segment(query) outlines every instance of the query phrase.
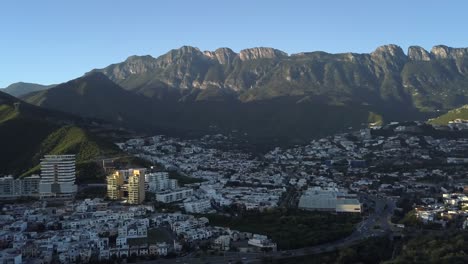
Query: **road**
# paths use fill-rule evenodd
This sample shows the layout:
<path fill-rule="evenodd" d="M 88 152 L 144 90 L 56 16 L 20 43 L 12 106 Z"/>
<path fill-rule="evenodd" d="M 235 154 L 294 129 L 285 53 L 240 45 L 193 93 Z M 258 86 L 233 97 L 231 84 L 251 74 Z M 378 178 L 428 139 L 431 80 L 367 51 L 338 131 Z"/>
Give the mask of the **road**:
<path fill-rule="evenodd" d="M 265 253 L 253 253 L 225 252 L 225 256 L 209 256 L 198 258 L 190 254 L 184 257 L 180 257 L 175 259 L 162 259 L 154 261 L 148 261 L 143 263 L 159 263 L 163 264 L 170 263 L 209 263 L 213 264 L 234 263 L 240 261 L 244 263 L 261 263 L 264 257 L 276 259 L 295 257 L 318 254 L 333 251 L 354 245 L 367 238 L 388 235 L 392 233 L 394 228 L 391 223 L 391 219 L 395 205 L 395 201 L 384 197 L 363 195 L 363 199 L 369 200 L 375 202 L 374 211 L 361 222 L 357 226 L 354 232 L 349 236 L 340 240 L 325 244 L 297 249 Z"/>

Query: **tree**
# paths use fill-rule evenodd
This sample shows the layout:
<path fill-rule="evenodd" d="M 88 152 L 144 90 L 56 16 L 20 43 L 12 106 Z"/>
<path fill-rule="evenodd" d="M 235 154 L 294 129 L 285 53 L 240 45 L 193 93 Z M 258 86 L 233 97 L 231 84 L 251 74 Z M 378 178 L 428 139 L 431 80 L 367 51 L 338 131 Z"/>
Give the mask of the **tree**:
<path fill-rule="evenodd" d="M 351 263 L 355 263 L 357 260 L 357 253 L 355 249 L 351 248 L 348 247 L 341 250 L 340 249 L 339 255 L 337 261 L 337 263 L 344 264 Z"/>

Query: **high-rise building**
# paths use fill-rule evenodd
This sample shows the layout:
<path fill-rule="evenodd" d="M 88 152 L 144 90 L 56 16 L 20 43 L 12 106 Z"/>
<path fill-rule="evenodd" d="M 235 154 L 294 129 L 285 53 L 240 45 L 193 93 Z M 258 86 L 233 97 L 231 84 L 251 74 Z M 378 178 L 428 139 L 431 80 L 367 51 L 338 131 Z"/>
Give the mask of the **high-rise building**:
<path fill-rule="evenodd" d="M 143 202 L 145 198 L 145 178 L 144 173 L 140 173 L 140 170 L 134 170 L 133 175 L 131 175 L 128 179 L 128 203 L 131 204 L 139 204 Z"/>
<path fill-rule="evenodd" d="M 119 171 L 115 171 L 114 173 L 108 176 L 107 177 L 107 197 L 110 199 L 115 200 L 119 200 L 123 198 L 124 194 L 124 187 L 123 189 L 124 181 L 124 177 L 122 173 L 119 173 Z"/>
<path fill-rule="evenodd" d="M 145 175 L 146 169 L 129 169 L 125 170 L 118 170 L 113 173 L 107 177 L 107 197 L 113 200 L 118 200 L 126 198 L 129 204 L 138 204 L 143 202 L 145 198 Z M 125 197 L 125 192 L 127 192 L 127 197 Z"/>
<path fill-rule="evenodd" d="M 77 191 L 77 187 L 75 183 L 76 178 L 75 165 L 75 155 L 45 155 L 41 162 L 41 179 L 39 185 L 39 189 L 41 197 L 64 197 L 73 196 Z"/>
<path fill-rule="evenodd" d="M 144 168 L 133 168 L 129 169 L 121 170 L 116 171 L 123 177 L 125 183 L 126 182 L 128 181 L 130 176 L 134 175 L 136 173 L 143 175 L 145 175 L 146 171 L 146 169 Z"/>

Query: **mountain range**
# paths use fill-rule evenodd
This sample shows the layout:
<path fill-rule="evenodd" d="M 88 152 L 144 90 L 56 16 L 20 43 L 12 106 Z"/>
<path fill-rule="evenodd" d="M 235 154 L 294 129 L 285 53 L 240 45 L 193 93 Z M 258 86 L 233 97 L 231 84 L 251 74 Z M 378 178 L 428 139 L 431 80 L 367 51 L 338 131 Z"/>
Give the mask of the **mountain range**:
<path fill-rule="evenodd" d="M 44 85 L 32 83 L 19 82 L 15 83 L 14 83 L 3 89 L 0 89 L 0 91 L 11 95 L 17 97 L 22 96 L 29 93 L 34 92 L 45 90 L 53 87 L 56 85 Z"/>
<path fill-rule="evenodd" d="M 194 47 L 186 46 L 172 50 L 156 59 L 150 56 L 132 56 L 123 62 L 111 65 L 102 69 L 94 69 L 79 78 L 46 90 L 22 95 L 22 99 L 35 105 L 83 116 L 102 119 L 127 128 L 152 133 L 200 134 L 218 131 L 235 131 L 259 140 L 302 139 L 325 135 L 351 127 L 357 128 L 370 122 L 380 121 L 425 119 L 468 103 L 468 48 L 452 48 L 442 45 L 433 47 L 430 52 L 418 46 L 409 47 L 407 54 L 397 45 L 385 45 L 368 54 L 347 53 L 333 54 L 322 52 L 307 52 L 289 55 L 277 49 L 260 47 L 242 50 L 237 53 L 228 48 L 221 48 L 214 51 L 202 51 Z"/>

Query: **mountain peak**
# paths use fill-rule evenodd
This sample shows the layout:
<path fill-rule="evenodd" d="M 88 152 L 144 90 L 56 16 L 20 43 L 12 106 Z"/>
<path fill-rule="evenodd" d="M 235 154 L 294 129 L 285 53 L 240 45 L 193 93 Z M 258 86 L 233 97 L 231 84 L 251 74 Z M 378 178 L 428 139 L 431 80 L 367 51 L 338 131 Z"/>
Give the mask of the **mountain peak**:
<path fill-rule="evenodd" d="M 204 54 L 209 57 L 213 59 L 215 59 L 221 64 L 227 64 L 231 63 L 238 54 L 233 51 L 229 48 L 223 47 L 225 48 L 219 48 L 214 51 L 215 52 L 209 51 L 205 51 Z"/>
<path fill-rule="evenodd" d="M 431 49 L 431 53 L 435 58 L 440 59 L 445 59 L 449 58 L 449 55 L 451 50 L 452 49 L 447 46 L 443 45 L 439 45 L 435 46 Z"/>
<path fill-rule="evenodd" d="M 16 99 L 12 96 L 4 92 L 0 91 L 0 105 L 3 104 L 12 104 L 15 100 Z"/>
<path fill-rule="evenodd" d="M 393 44 L 387 44 L 389 45 L 385 45 L 377 47 L 375 51 L 371 53 L 371 55 L 382 56 L 400 57 L 406 57 L 401 47 L 397 45 Z"/>
<path fill-rule="evenodd" d="M 94 72 L 90 72 L 90 73 L 76 79 L 72 80 L 72 83 L 74 80 L 74 82 L 86 80 L 91 81 L 110 81 L 108 77 L 103 73 L 101 72 L 96 71 Z"/>
<path fill-rule="evenodd" d="M 199 48 L 191 46 L 185 45 L 176 50 L 182 51 L 180 52 L 186 53 L 201 52 Z"/>
<path fill-rule="evenodd" d="M 434 46 L 431 50 L 431 53 L 435 58 L 440 59 L 456 59 L 466 57 L 468 56 L 468 48 L 453 48 L 443 45 L 436 45 L 438 46 Z"/>
<path fill-rule="evenodd" d="M 288 55 L 288 54 L 280 50 L 274 49 L 275 48 L 263 47 L 256 47 L 252 48 L 241 50 L 239 55 L 241 60 L 244 61 L 248 60 L 263 59 L 263 58 L 270 59 L 276 59 L 289 56 Z"/>
<path fill-rule="evenodd" d="M 428 51 L 423 48 L 419 46 L 410 46 L 408 49 L 408 56 L 410 60 L 419 61 L 430 61 L 431 59 L 431 55 Z"/>
<path fill-rule="evenodd" d="M 2 89 L 3 92 L 11 95 L 17 97 L 30 93 L 45 90 L 53 87 L 56 85 L 44 85 L 32 83 L 22 82 L 18 82 L 10 85 L 4 89 Z"/>
<path fill-rule="evenodd" d="M 143 56 L 136 55 L 131 55 L 133 56 L 129 56 L 125 61 L 126 62 L 132 62 L 144 60 L 147 60 L 156 59 L 150 55 L 141 55 Z"/>

